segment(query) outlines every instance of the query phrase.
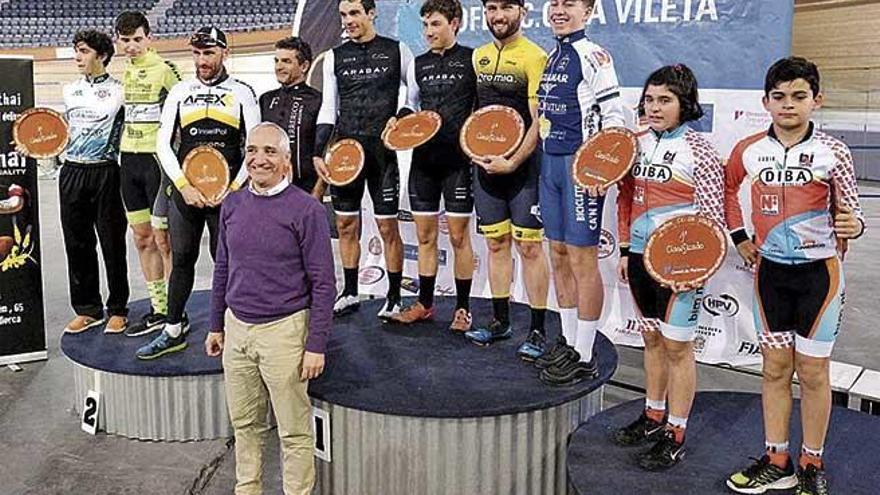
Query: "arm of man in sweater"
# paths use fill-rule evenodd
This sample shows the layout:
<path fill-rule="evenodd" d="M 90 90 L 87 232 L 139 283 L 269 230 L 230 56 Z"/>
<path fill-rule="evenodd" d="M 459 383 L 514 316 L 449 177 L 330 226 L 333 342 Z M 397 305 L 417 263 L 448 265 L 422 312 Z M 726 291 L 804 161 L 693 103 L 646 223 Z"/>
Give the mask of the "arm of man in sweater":
<path fill-rule="evenodd" d="M 218 223 L 218 239 L 214 267 L 212 285 L 210 321 L 211 325 L 205 341 L 205 349 L 208 356 L 215 357 L 222 355 L 224 341 L 224 316 L 227 306 L 225 299 L 228 276 L 228 254 L 226 246 L 226 219 L 229 209 L 228 203 L 224 202 L 221 206 L 220 219 Z"/>
<path fill-rule="evenodd" d="M 332 253 L 330 229 L 324 208 L 315 198 L 310 198 L 302 222 L 302 230 L 299 240 L 303 258 L 305 271 L 311 287 L 311 300 L 308 337 L 307 337 L 301 375 L 303 381 L 318 377 L 324 370 L 324 355 L 332 323 L 332 308 L 336 295 L 334 262 Z"/>

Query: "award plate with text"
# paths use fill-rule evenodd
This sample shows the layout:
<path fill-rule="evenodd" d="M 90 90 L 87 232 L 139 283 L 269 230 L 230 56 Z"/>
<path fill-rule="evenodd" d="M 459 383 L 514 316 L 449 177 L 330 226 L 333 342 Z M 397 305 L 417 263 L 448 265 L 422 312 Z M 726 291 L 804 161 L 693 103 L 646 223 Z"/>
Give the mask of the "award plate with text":
<path fill-rule="evenodd" d="M 460 135 L 460 144 L 462 149 L 471 159 L 479 161 L 492 156 L 508 157 L 514 153 L 520 145 L 525 135 L 525 127 L 523 119 L 516 110 L 506 106 L 498 105 L 491 105 L 478 110 L 468 118 L 462 128 Z"/>
<path fill-rule="evenodd" d="M 721 266 L 727 251 L 727 239 L 721 226 L 713 220 L 699 215 L 688 214 L 675 217 L 661 224 L 650 236 L 644 254 L 644 263 L 649 275 L 661 284 L 669 286 L 676 284 L 689 284 L 696 287 L 706 282 Z"/>
<path fill-rule="evenodd" d="M 18 147 L 23 149 L 25 154 L 31 158 L 42 159 L 58 156 L 64 151 L 69 139 L 68 126 L 62 115 L 50 108 L 31 108 L 20 114 L 13 125 L 13 139 Z"/>
<path fill-rule="evenodd" d="M 365 154 L 362 146 L 356 139 L 346 138 L 338 141 L 330 147 L 325 156 L 325 164 L 330 176 L 329 183 L 337 187 L 347 185 L 356 179 L 363 169 Z"/>
<path fill-rule="evenodd" d="M 613 127 L 601 131 L 595 134 L 578 149 L 572 164 L 572 172 L 575 183 L 583 187 L 594 186 L 607 187 L 622 179 L 630 170 L 638 154 L 638 142 L 634 133 L 626 128 L 618 127 Z"/>
<path fill-rule="evenodd" d="M 433 111 L 427 110 L 413 113 L 397 120 L 395 128 L 388 132 L 383 133 L 382 138 L 386 148 L 396 151 L 413 149 L 426 143 L 435 136 L 440 129 L 442 124 L 442 119 L 440 115 Z"/>
<path fill-rule="evenodd" d="M 230 182 L 230 173 L 226 159 L 220 152 L 210 145 L 203 145 L 195 148 L 186 155 L 182 168 L 188 182 L 200 192 L 208 201 L 218 201 L 223 199 L 228 190 Z"/>

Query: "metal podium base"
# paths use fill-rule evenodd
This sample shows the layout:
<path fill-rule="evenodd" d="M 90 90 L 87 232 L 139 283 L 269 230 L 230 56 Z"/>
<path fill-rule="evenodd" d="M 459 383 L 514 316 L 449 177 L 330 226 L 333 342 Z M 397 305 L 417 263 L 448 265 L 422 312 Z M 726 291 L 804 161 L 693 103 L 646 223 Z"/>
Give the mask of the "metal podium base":
<path fill-rule="evenodd" d="M 75 388 L 75 410 L 79 411 L 89 390 L 98 391 L 101 395 L 101 406 L 98 416 L 98 428 L 109 433 L 142 440 L 183 441 L 216 439 L 232 436 L 225 399 L 223 374 L 192 375 L 161 377 L 118 374 L 97 370 L 72 362 Z"/>
<path fill-rule="evenodd" d="M 315 406 L 330 412 L 331 422 L 331 462 L 317 460 L 317 484 L 314 493 L 318 495 L 463 495 L 565 495 L 570 493 L 566 480 L 566 451 L 569 434 L 580 424 L 601 410 L 604 386 L 577 400 L 547 409 L 509 415 L 472 418 L 434 418 L 397 416 L 360 411 L 314 400 Z"/>

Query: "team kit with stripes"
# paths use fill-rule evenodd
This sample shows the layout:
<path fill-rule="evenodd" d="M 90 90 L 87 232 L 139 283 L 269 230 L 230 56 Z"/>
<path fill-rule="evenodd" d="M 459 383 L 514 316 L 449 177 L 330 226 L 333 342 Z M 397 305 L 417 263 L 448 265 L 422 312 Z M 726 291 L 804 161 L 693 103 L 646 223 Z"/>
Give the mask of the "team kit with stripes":
<path fill-rule="evenodd" d="M 156 332 L 135 356 L 141 360 L 170 359 L 185 347 L 190 324 L 184 309 L 193 286 L 202 233 L 208 226 L 212 258 L 216 253 L 223 200 L 208 200 L 192 189 L 180 166 L 189 151 L 204 144 L 215 147 L 230 165 L 230 190 L 253 191 L 244 162 L 248 131 L 263 120 L 276 123 L 288 136 L 292 152 L 286 181 L 320 200 L 328 191 L 334 208 L 343 281 L 335 299 L 325 303 L 338 318 L 361 311 L 358 290 L 361 202 L 370 193 L 390 287 L 378 317 L 395 326 L 448 317 L 450 334 L 484 347 L 522 333 L 517 355 L 549 386 L 569 386 L 599 376 L 593 348 L 605 297 L 597 256 L 607 187 L 580 187 L 572 177 L 572 163 L 579 148 L 599 131 L 623 126 L 637 131 L 638 149 L 635 165 L 617 186 L 618 278 L 629 285 L 645 344 L 646 400 L 642 414 L 612 434 L 620 447 L 648 446 L 636 455 L 638 465 L 649 471 L 671 469 L 684 458 L 687 423 L 697 387 L 693 345 L 704 289 L 696 285 L 664 286 L 651 277 L 643 262 L 649 237 L 666 220 L 685 214 L 704 216 L 725 227 L 743 262 L 754 270 L 754 323 L 764 356 L 765 452 L 755 463 L 730 475 L 725 484 L 738 494 L 795 488 L 800 495 L 830 493 L 822 459 L 830 412 L 829 358 L 840 329 L 845 290 L 843 260 L 851 242 L 865 232 L 851 154 L 844 143 L 816 128 L 810 115 L 823 104 L 819 72 L 812 62 L 796 56 L 778 60 L 766 73 L 763 103 L 773 122 L 768 130 L 741 140 L 724 160 L 707 136 L 688 125 L 702 116 L 696 75 L 683 63 L 657 68 L 647 76 L 637 108 L 638 122 L 632 122 L 620 92 L 612 48 L 596 45 L 585 31 L 593 0 L 549 0 L 548 17 L 557 43 L 549 54 L 523 34 L 524 0 L 483 0 L 484 16 L 493 41 L 476 48 L 456 43 L 463 12 L 459 0 L 424 0 L 421 10 L 427 52 L 415 56 L 405 44 L 375 32 L 375 0 L 336 1 L 347 39 L 323 55 L 322 87 L 310 88 L 305 81 L 314 59 L 308 40 L 292 37 L 276 42 L 275 72 L 281 87 L 258 97 L 248 85 L 227 73 L 223 63 L 229 52 L 226 34 L 212 26 L 201 28 L 190 39 L 196 76 L 182 82 L 177 67 L 150 48 L 149 23 L 128 12 L 117 20 L 116 45 L 129 57 L 122 82 L 105 73 L 115 48 L 107 36 L 90 30 L 79 32 L 73 43 L 83 78 L 66 87 L 63 95 L 71 131 L 60 178 L 62 222 L 69 259 L 85 256 L 97 240 L 83 234 L 93 222 L 104 251 L 110 294 L 105 307 L 98 291 L 97 263 L 70 266 L 71 302 L 77 316 L 64 330 L 75 334 L 103 324 L 106 332 L 136 337 Z M 431 109 L 442 117 L 441 129 L 429 142 L 414 149 L 407 190 L 418 236 L 419 294 L 406 306 L 402 298 L 403 246 L 398 226 L 400 182 L 397 154 L 386 148 L 381 137 L 407 115 Z M 470 114 L 489 105 L 503 105 L 518 113 L 525 127 L 523 140 L 511 155 L 471 158 L 461 148 L 459 135 Z M 124 249 L 125 217 L 134 238 L 144 279 L 150 292 L 151 312 L 138 321 L 128 321 L 126 305 L 129 293 L 125 260 L 113 254 Z M 445 213 L 454 259 L 456 302 L 453 315 L 434 314 L 440 212 Z M 474 268 L 470 221 L 472 216 L 487 245 L 492 314 L 471 315 L 469 300 Z M 324 153 L 331 144 L 346 137 L 358 141 L 364 152 L 363 172 L 348 185 L 331 185 Z M 509 312 L 514 250 L 518 253 L 531 316 L 526 333 L 514 331 Z M 792 374 L 798 371 L 804 412 L 802 449 L 795 459 L 789 453 L 789 422 L 765 419 L 790 413 Z M 563 333 L 551 343 L 544 332 L 550 284 L 554 284 Z M 739 197 L 744 183 L 751 203 L 751 219 L 745 219 Z"/>

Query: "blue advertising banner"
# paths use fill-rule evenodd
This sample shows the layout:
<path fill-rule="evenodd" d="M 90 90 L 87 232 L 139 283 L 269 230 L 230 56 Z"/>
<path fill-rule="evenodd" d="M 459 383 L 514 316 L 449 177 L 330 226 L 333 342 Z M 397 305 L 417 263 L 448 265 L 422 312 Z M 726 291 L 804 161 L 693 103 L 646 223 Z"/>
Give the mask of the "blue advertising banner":
<path fill-rule="evenodd" d="M 597 0 L 588 25 L 588 32 L 591 38 L 613 54 L 621 85 L 631 87 L 641 87 L 646 77 L 652 70 L 671 63 L 685 63 L 693 69 L 704 88 L 725 89 L 762 89 L 764 72 L 774 61 L 790 54 L 793 2 L 786 0 Z M 421 32 L 422 26 L 419 10 L 422 0 L 378 0 L 377 28 L 380 33 L 403 40 L 417 54 L 428 49 Z M 524 22 L 524 31 L 528 37 L 550 51 L 555 42 L 549 26 L 549 0 L 532 0 L 526 2 L 528 14 Z M 485 22 L 481 0 L 462 0 L 465 12 L 459 40 L 465 45 L 476 46 L 489 42 L 491 38 Z"/>

